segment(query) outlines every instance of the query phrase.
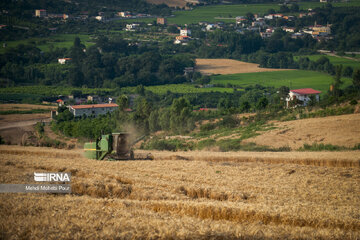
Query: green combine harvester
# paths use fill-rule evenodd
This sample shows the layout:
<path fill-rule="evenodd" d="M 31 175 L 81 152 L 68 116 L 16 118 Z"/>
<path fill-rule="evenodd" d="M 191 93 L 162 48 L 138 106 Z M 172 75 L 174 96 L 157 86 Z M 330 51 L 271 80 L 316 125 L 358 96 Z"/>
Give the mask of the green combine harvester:
<path fill-rule="evenodd" d="M 134 152 L 132 146 L 144 138 L 146 136 L 141 136 L 131 143 L 129 139 L 131 134 L 124 132 L 119 133 L 114 133 L 110 134 L 102 135 L 102 137 L 98 139 L 94 142 L 88 142 L 84 144 L 85 157 L 90 159 L 105 160 L 151 160 L 154 158 L 150 153 L 145 156 L 138 156 L 135 158 Z"/>

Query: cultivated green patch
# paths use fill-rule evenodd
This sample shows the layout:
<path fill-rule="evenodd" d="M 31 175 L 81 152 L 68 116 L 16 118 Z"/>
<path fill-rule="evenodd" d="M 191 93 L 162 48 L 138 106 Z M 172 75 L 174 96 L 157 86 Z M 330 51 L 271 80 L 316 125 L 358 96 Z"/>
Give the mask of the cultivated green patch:
<path fill-rule="evenodd" d="M 328 58 L 329 59 L 331 64 L 335 65 L 333 66 L 339 65 L 343 65 L 343 67 L 347 67 L 348 66 L 353 68 L 354 69 L 360 69 L 360 60 L 358 61 L 353 60 L 338 56 L 331 56 L 319 54 L 315 55 L 296 56 L 295 59 L 295 60 L 299 59 L 301 57 L 308 57 L 310 60 L 315 61 L 324 56 Z"/>
<path fill-rule="evenodd" d="M 228 88 L 214 87 L 204 88 L 196 87 L 196 85 L 186 84 L 168 84 L 166 85 L 149 86 L 144 88 L 156 94 L 165 94 L 170 91 L 170 92 L 175 93 L 193 93 L 212 92 L 227 92 L 232 93 L 233 89 L 232 88 Z M 125 92 L 135 92 L 136 87 L 127 87 L 121 89 Z"/>
<path fill-rule="evenodd" d="M 225 5 L 214 5 L 199 7 L 194 8 L 193 10 L 181 11 L 175 11 L 174 13 L 175 17 L 171 17 L 167 18 L 169 24 L 188 24 L 197 23 L 201 21 L 214 22 L 220 21 L 225 22 L 230 22 L 235 23 L 235 16 L 243 16 L 250 12 L 254 14 L 265 14 L 269 9 L 280 10 L 280 5 L 276 3 L 272 4 L 247 4 Z M 322 7 L 326 4 L 318 2 L 299 2 L 300 9 L 306 10 L 310 8 Z M 344 6 L 360 6 L 360 1 L 356 0 L 353 0 L 348 2 L 344 2 L 332 3 L 332 5 L 337 7 Z M 135 19 L 120 20 L 118 21 L 137 22 L 143 22 L 150 23 L 154 22 L 155 18 L 144 18 L 142 19 Z"/>
<path fill-rule="evenodd" d="M 82 43 L 87 47 L 88 47 L 95 44 L 93 41 L 92 36 L 83 34 L 57 34 L 49 37 L 43 38 L 31 38 L 22 40 L 10 41 L 6 41 L 7 46 L 6 48 L 2 48 L 0 49 L 0 53 L 4 53 L 7 49 L 14 48 L 21 44 L 26 45 L 32 45 L 42 50 L 43 51 L 48 51 L 53 48 L 53 49 L 58 48 L 71 48 L 73 45 L 75 37 L 79 37 Z"/>
<path fill-rule="evenodd" d="M 211 83 L 216 84 L 226 84 L 228 83 L 242 87 L 245 87 L 257 84 L 265 86 L 272 86 L 277 88 L 283 86 L 287 86 L 292 89 L 307 88 L 312 88 L 317 90 L 322 91 L 323 94 L 326 93 L 330 86 L 333 81 L 333 77 L 327 74 L 313 71 L 297 70 L 292 70 L 288 71 L 265 72 L 251 73 L 246 73 L 226 75 L 213 76 L 211 82 Z M 344 87 L 351 85 L 351 78 L 343 78 L 344 83 Z"/>

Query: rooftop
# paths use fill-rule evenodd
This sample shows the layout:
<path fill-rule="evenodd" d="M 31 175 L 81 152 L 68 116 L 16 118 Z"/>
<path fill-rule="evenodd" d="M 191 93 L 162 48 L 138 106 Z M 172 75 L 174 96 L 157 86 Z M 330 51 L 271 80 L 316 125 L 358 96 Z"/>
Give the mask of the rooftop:
<path fill-rule="evenodd" d="M 318 91 L 311 88 L 304 88 L 302 89 L 298 89 L 290 90 L 291 92 L 296 93 L 302 95 L 320 94 L 321 92 L 322 91 Z"/>
<path fill-rule="evenodd" d="M 70 106 L 71 108 L 76 109 L 80 109 L 97 108 L 101 108 L 114 107 L 118 107 L 118 105 L 113 103 L 109 104 L 98 104 L 82 105 L 76 105 Z"/>

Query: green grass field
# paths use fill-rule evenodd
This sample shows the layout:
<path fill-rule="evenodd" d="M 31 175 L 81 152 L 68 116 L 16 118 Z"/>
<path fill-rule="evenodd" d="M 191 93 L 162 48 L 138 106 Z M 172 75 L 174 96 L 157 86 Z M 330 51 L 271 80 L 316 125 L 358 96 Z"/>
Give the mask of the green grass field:
<path fill-rule="evenodd" d="M 344 67 L 349 66 L 353 68 L 354 69 L 360 69 L 360 61 L 357 61 L 341 57 L 324 55 L 318 54 L 319 55 L 314 55 L 300 56 L 303 57 L 307 57 L 311 60 L 313 61 L 317 61 L 320 57 L 324 56 L 328 58 L 333 65 L 338 65 L 342 64 L 343 66 Z M 299 57 L 295 57 L 296 61 Z"/>
<path fill-rule="evenodd" d="M 78 90 L 82 91 L 83 94 L 96 94 L 99 92 L 112 92 L 113 90 L 114 89 L 100 88 L 80 88 L 70 87 L 48 86 L 38 86 L 34 85 L 36 86 L 22 86 L 14 87 L 0 88 L 0 94 L 31 94 L 47 96 L 66 95 L 70 95 L 73 90 Z"/>
<path fill-rule="evenodd" d="M 173 93 L 183 93 L 181 94 L 189 93 L 193 93 L 214 92 L 233 92 L 233 88 L 222 88 L 218 87 L 204 88 L 196 88 L 195 85 L 187 84 L 168 84 L 166 85 L 149 86 L 144 88 L 156 94 L 165 94 L 169 91 Z M 122 89 L 124 92 L 131 93 L 135 92 L 135 87 L 127 87 Z"/>
<path fill-rule="evenodd" d="M 194 8 L 193 10 L 185 11 L 175 11 L 174 13 L 175 17 L 171 17 L 167 18 L 169 24 L 175 24 L 181 24 L 179 25 L 197 23 L 201 21 L 214 22 L 218 21 L 235 23 L 235 19 L 214 19 L 219 17 L 222 18 L 234 18 L 237 16 L 243 16 L 250 12 L 254 14 L 264 14 L 270 9 L 279 10 L 280 6 L 276 4 L 248 4 L 226 5 L 214 5 L 199 7 Z M 301 9 L 306 10 L 312 8 L 321 7 L 325 5 L 324 3 L 316 2 L 300 2 L 299 5 Z M 344 6 L 360 6 L 360 0 L 352 0 L 348 2 L 344 2 L 332 3 L 332 5 L 337 7 Z M 143 22 L 150 23 L 154 21 L 154 18 L 145 18 L 143 19 L 133 19 L 121 20 L 119 21 L 134 22 Z"/>
<path fill-rule="evenodd" d="M 330 85 L 333 81 L 333 77 L 327 74 L 313 71 L 295 70 L 291 70 L 289 71 L 265 72 L 252 73 L 248 73 L 225 75 L 221 75 L 212 77 L 211 83 L 219 83 L 224 84 L 229 83 L 243 87 L 249 86 L 257 84 L 265 86 L 272 86 L 277 88 L 283 86 L 287 86 L 292 89 L 307 88 L 312 88 L 323 92 L 324 94 L 328 90 Z M 351 85 L 351 79 L 347 78 L 343 78 L 344 83 L 343 87 Z"/>
<path fill-rule="evenodd" d="M 82 43 L 87 47 L 88 47 L 94 44 L 93 40 L 92 40 L 90 35 L 78 34 L 58 34 L 45 38 L 32 38 L 23 40 L 11 41 L 5 42 L 7 43 L 7 47 L 6 48 L 2 48 L 0 49 L 0 53 L 4 53 L 7 49 L 14 48 L 21 44 L 28 45 L 28 44 L 33 45 L 37 47 L 43 51 L 49 51 L 52 45 L 55 50 L 56 47 L 61 48 L 70 48 L 73 44 L 75 37 L 79 37 Z"/>

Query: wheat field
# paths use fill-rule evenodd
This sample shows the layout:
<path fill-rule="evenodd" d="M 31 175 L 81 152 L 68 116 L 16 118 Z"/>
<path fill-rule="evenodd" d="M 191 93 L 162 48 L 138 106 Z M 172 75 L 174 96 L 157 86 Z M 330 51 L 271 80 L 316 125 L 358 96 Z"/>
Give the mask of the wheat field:
<path fill-rule="evenodd" d="M 196 70 L 206 75 L 217 74 L 230 74 L 243 73 L 264 72 L 285 71 L 290 69 L 281 69 L 261 68 L 260 69 L 259 64 L 249 63 L 231 59 L 196 59 Z"/>
<path fill-rule="evenodd" d="M 65 195 L 55 194 L 29 194 L 1 193 L 0 198 L 0 227 L 2 239 L 211 239 L 360 239 L 360 151 L 335 153 L 323 152 L 319 153 L 299 152 L 277 153 L 262 153 L 242 152 L 234 153 L 190 152 L 153 152 L 155 159 L 151 161 L 98 161 L 82 158 L 82 150 L 62 150 L 46 148 L 11 146 L 0 146 L 0 183 L 33 183 L 33 172 L 72 172 L 72 194 Z"/>

